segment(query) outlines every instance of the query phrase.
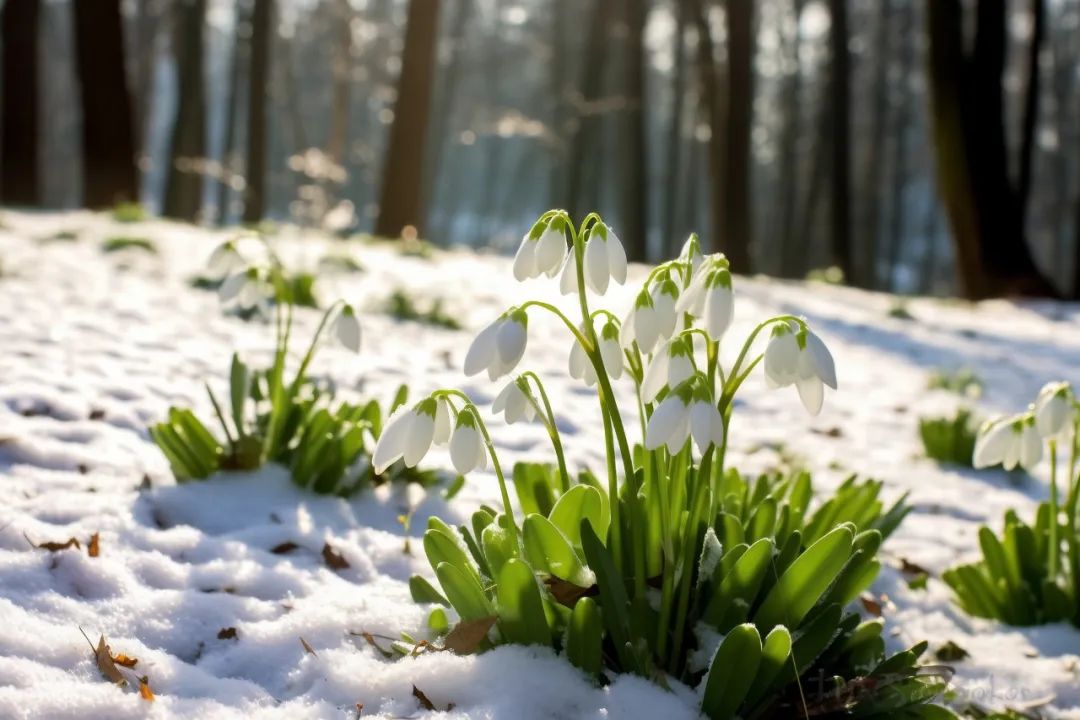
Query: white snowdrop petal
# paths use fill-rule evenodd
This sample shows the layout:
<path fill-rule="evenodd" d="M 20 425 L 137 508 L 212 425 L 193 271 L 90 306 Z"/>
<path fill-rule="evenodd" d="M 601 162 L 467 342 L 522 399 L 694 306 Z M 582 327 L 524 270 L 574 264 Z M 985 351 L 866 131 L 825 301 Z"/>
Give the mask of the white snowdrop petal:
<path fill-rule="evenodd" d="M 519 282 L 537 276 L 537 242 L 529 239 L 528 235 L 523 239 L 514 258 L 513 265 L 513 275 Z"/>
<path fill-rule="evenodd" d="M 806 349 L 812 358 L 819 378 L 832 389 L 837 389 L 837 380 L 834 360 L 829 350 L 822 340 L 814 332 L 808 332 L 806 339 Z"/>
<path fill-rule="evenodd" d="M 1030 424 L 1025 424 L 1024 428 L 1020 436 L 1020 463 L 1025 469 L 1030 471 L 1034 469 L 1042 459 L 1043 451 L 1043 443 L 1042 438 L 1036 428 Z"/>
<path fill-rule="evenodd" d="M 479 434 L 475 428 L 465 425 L 460 425 L 454 431 L 450 441 L 450 456 L 456 471 L 460 474 L 465 475 L 477 468 L 479 463 L 477 450 L 478 446 L 482 449 Z"/>
<path fill-rule="evenodd" d="M 1002 459 L 1002 466 L 1005 470 L 1010 471 L 1014 469 L 1020 461 L 1021 449 L 1020 437 L 1018 433 L 1012 431 Z"/>
<path fill-rule="evenodd" d="M 576 293 L 578 288 L 577 281 L 577 263 L 576 252 L 569 251 L 560 276 L 560 292 L 564 295 L 572 295 Z"/>
<path fill-rule="evenodd" d="M 973 455 L 973 466 L 978 469 L 994 466 L 1002 463 L 1008 447 L 1012 440 L 1013 430 L 1011 424 L 1007 422 L 999 422 L 980 434 L 976 442 Z"/>
<path fill-rule="evenodd" d="M 686 408 L 681 399 L 673 395 L 665 398 L 654 410 L 646 426 L 644 446 L 647 450 L 654 450 L 666 444 L 672 432 L 676 428 L 679 418 L 686 412 Z"/>
<path fill-rule="evenodd" d="M 480 331 L 474 339 L 467 352 L 464 365 L 464 371 L 467 376 L 476 375 L 490 366 L 496 355 L 496 337 L 503 320 L 500 318 L 490 324 Z"/>
<path fill-rule="evenodd" d="M 505 418 L 507 423 L 512 424 L 517 422 L 525 416 L 526 409 L 529 404 L 527 399 L 518 386 L 514 384 L 507 399 Z"/>
<path fill-rule="evenodd" d="M 642 381 L 641 390 L 642 400 L 647 403 L 652 402 L 667 383 L 668 377 L 668 369 L 670 361 L 669 349 L 666 344 L 656 354 L 646 370 Z"/>
<path fill-rule="evenodd" d="M 690 418 L 689 413 L 683 412 L 667 440 L 667 447 L 670 453 L 676 453 L 680 451 L 686 443 L 689 437 L 690 427 Z"/>
<path fill-rule="evenodd" d="M 413 467 L 421 460 L 431 447 L 433 440 L 435 428 L 434 418 L 424 413 L 414 413 L 414 417 L 409 426 L 409 431 L 404 440 L 404 447 L 403 458 L 406 466 Z"/>
<path fill-rule="evenodd" d="M 435 416 L 433 442 L 437 445 L 444 445 L 449 441 L 453 427 L 451 416 L 449 403 L 443 398 L 438 398 L 436 405 L 436 412 Z"/>
<path fill-rule="evenodd" d="M 615 339 L 605 339 L 600 341 L 600 351 L 605 368 L 610 377 L 614 379 L 618 379 L 622 376 L 623 370 L 623 356 L 622 349 Z"/>
<path fill-rule="evenodd" d="M 676 309 L 676 300 L 670 295 L 664 292 L 660 292 L 653 296 L 653 318 L 656 337 L 663 340 L 669 339 L 674 332 L 678 318 L 678 313 Z"/>
<path fill-rule="evenodd" d="M 585 350 L 576 339 L 573 343 L 569 358 L 569 373 L 572 378 L 580 380 L 585 377 L 586 369 L 590 364 Z"/>
<path fill-rule="evenodd" d="M 584 255 L 584 271 L 586 282 L 590 289 L 601 295 L 606 293 L 610 278 L 607 252 L 604 240 L 595 235 L 586 243 Z"/>
<path fill-rule="evenodd" d="M 764 359 L 764 370 L 767 377 L 773 382 L 775 387 L 782 387 L 796 382 L 799 351 L 794 335 L 786 333 L 779 336 L 773 336 L 766 348 Z"/>
<path fill-rule="evenodd" d="M 717 286 L 706 294 L 704 313 L 705 330 L 713 340 L 720 340 L 730 326 L 733 315 L 733 299 L 731 289 Z"/>
<path fill-rule="evenodd" d="M 403 455 L 404 449 L 404 439 L 409 432 L 412 419 L 414 415 L 409 410 L 399 409 L 387 422 L 384 426 L 375 448 L 372 459 L 372 464 L 376 473 L 381 473 Z"/>
<path fill-rule="evenodd" d="M 338 340 L 344 347 L 354 352 L 359 352 L 361 341 L 361 328 L 358 320 L 354 314 L 348 313 L 341 313 L 337 318 L 335 325 L 335 333 Z"/>
<path fill-rule="evenodd" d="M 612 280 L 621 285 L 625 283 L 627 274 L 627 260 L 624 247 L 615 233 L 609 227 L 607 239 L 605 243 L 608 257 L 608 269 Z"/>
<path fill-rule="evenodd" d="M 668 369 L 667 378 L 667 384 L 669 388 L 674 388 L 694 374 L 694 368 L 690 358 L 684 355 L 679 355 L 671 357 Z"/>
<path fill-rule="evenodd" d="M 797 381 L 797 385 L 798 393 L 803 404 L 810 415 L 815 416 L 819 414 L 823 404 L 824 386 L 821 380 L 815 376 L 811 378 L 802 378 Z"/>
<path fill-rule="evenodd" d="M 537 271 L 551 277 L 558 273 L 567 252 L 567 246 L 563 233 L 548 227 L 536 243 L 536 265 Z"/>
<path fill-rule="evenodd" d="M 702 454 L 711 445 L 713 435 L 711 426 L 712 422 L 712 415 L 710 411 L 714 409 L 709 403 L 698 401 L 690 407 L 690 429 L 691 435 Z"/>

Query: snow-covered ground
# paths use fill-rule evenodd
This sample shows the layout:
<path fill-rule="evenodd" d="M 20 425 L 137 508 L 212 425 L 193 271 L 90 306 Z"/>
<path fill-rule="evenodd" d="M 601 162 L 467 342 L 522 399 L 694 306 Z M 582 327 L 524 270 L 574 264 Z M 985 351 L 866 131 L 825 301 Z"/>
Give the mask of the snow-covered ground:
<path fill-rule="evenodd" d="M 452 502 L 432 493 L 383 489 L 343 501 L 299 492 L 280 469 L 177 486 L 145 429 L 175 403 L 210 417 L 203 381 L 222 388 L 231 352 L 265 358 L 273 345 L 269 327 L 223 316 L 214 295 L 187 285 L 223 234 L 158 221 L 120 226 L 104 216 L 82 213 L 35 215 L 6 212 L 0 218 L 0 635 L 0 718 L 200 717 L 323 718 L 370 717 L 421 717 L 413 685 L 451 718 L 694 718 L 696 699 L 688 688 L 667 692 L 630 676 L 598 689 L 549 651 L 506 646 L 475 658 L 436 653 L 389 662 L 358 635 L 423 634 L 424 611 L 411 602 L 406 582 L 412 572 L 431 573 L 418 545 L 408 554 L 398 515 L 414 510 L 414 537 L 433 513 L 453 521 L 466 518 L 480 501 L 499 503 L 494 478 L 475 475 Z M 909 489 L 915 510 L 884 547 L 885 567 L 875 585 L 896 647 L 928 638 L 932 650 L 951 640 L 971 654 L 954 665 L 956 693 L 984 705 L 1038 707 L 1048 716 L 1080 718 L 1080 632 L 1064 624 L 1025 629 L 967 617 L 952 604 L 948 588 L 934 576 L 925 591 L 910 589 L 898 568 L 903 558 L 936 574 L 976 552 L 976 529 L 1013 506 L 1026 516 L 1046 491 L 1044 475 L 1017 483 L 1003 474 L 945 469 L 920 457 L 917 416 L 954 405 L 957 399 L 925 391 L 929 372 L 968 364 L 987 382 L 983 410 L 1020 409 L 1051 378 L 1080 382 L 1080 305 L 910 301 L 914 322 L 888 316 L 894 299 L 850 289 L 739 278 L 734 339 L 779 310 L 804 314 L 833 350 L 841 383 L 818 418 L 807 418 L 793 390 L 768 391 L 759 376 L 745 384 L 730 435 L 736 464 L 761 470 L 792 453 L 812 469 L 820 492 L 854 471 L 885 479 L 891 498 Z M 322 295 L 352 300 L 363 312 L 364 348 L 359 356 L 328 346 L 315 362 L 314 373 L 332 378 L 347 393 L 358 390 L 388 398 L 399 383 L 410 382 L 416 392 L 458 386 L 484 406 L 500 387 L 461 375 L 463 355 L 474 331 L 510 304 L 535 296 L 565 305 L 553 281 L 513 282 L 507 260 L 464 252 L 438 253 L 433 260 L 401 256 L 393 248 L 341 242 L 367 271 L 323 278 Z M 525 362 L 547 382 L 572 464 L 601 467 L 603 447 L 594 395 L 565 375 L 569 341 L 560 325 L 535 312 Z M 393 321 L 377 309 L 397 286 L 423 297 L 441 297 L 469 330 L 456 332 Z M 134 675 L 148 675 L 155 703 L 103 681 L 80 630 L 139 660 Z M 546 435 L 539 426 L 506 426 L 490 422 L 504 463 L 549 457 Z M 314 265 L 330 245 L 323 239 L 291 234 L 278 246 L 291 263 Z M 101 240 L 115 235 L 146 236 L 156 241 L 160 254 L 101 252 Z M 642 268 L 627 286 L 610 293 L 603 304 L 622 316 Z M 64 540 L 78 538 L 84 549 L 50 553 L 29 544 Z M 319 316 L 301 310 L 296 338 L 307 339 Z M 350 567 L 331 570 L 321 555 L 328 543 Z M 100 555 L 90 558 L 84 547 L 99 532 Z M 449 468 L 447 456 L 434 451 L 426 463 Z M 63 231 L 78 232 L 76 241 L 49 240 Z M 285 555 L 271 551 L 287 541 L 298 547 Z"/>

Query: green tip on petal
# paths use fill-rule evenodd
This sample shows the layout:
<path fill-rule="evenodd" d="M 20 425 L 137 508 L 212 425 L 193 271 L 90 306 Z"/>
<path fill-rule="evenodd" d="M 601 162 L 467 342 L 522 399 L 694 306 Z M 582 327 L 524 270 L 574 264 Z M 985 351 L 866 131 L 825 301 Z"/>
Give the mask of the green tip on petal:
<path fill-rule="evenodd" d="M 433 418 L 435 417 L 437 409 L 437 401 L 435 397 L 429 396 L 416 404 L 413 409 L 416 414 L 425 414 Z"/>

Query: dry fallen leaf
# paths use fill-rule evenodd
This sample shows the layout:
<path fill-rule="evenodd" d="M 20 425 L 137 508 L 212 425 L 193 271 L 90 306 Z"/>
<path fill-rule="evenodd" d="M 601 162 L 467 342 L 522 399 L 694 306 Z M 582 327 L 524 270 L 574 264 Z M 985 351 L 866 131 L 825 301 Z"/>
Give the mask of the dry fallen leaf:
<path fill-rule="evenodd" d="M 497 616 L 493 615 L 477 619 L 459 622 L 446 637 L 444 643 L 444 649 L 450 650 L 458 654 L 465 655 L 474 652 L 480 644 L 486 637 L 488 632 L 497 620 Z"/>
<path fill-rule="evenodd" d="M 900 571 L 907 575 L 917 575 L 924 574 L 928 576 L 931 575 L 930 571 L 921 566 L 902 557 L 900 560 L 901 564 Z"/>
<path fill-rule="evenodd" d="M 137 665 L 138 661 L 136 658 L 130 657 L 122 653 L 113 656 L 112 659 L 115 664 L 129 669 L 133 668 Z"/>
<path fill-rule="evenodd" d="M 116 684 L 123 685 L 127 682 L 117 665 L 110 651 L 103 634 L 100 637 L 98 645 L 95 647 L 86 635 L 84 631 L 80 630 L 90 645 L 98 668 L 107 679 Z"/>
<path fill-rule="evenodd" d="M 438 711 L 436 707 L 426 695 L 426 694 L 414 685 L 413 684 L 412 692 L 413 696 L 417 699 L 421 707 L 426 710 L 433 711 Z"/>
<path fill-rule="evenodd" d="M 307 653 L 312 655 L 318 657 L 316 653 L 310 645 L 300 636 L 299 640 L 302 646 Z"/>
<path fill-rule="evenodd" d="M 358 633 L 350 631 L 351 635 L 362 637 L 365 641 L 384 657 L 388 659 L 394 657 L 394 653 L 385 649 L 378 645 L 374 636 L 370 633 L 366 631 L 362 631 Z"/>
<path fill-rule="evenodd" d="M 581 597 L 596 593 L 595 587 L 585 588 L 576 585 L 554 576 L 549 576 L 544 579 L 544 583 L 557 602 L 572 609 Z"/>
<path fill-rule="evenodd" d="M 287 541 L 277 545 L 270 550 L 271 553 L 276 554 L 287 554 L 299 548 L 297 544 L 291 541 Z"/>
<path fill-rule="evenodd" d="M 46 550 L 50 552 L 55 552 L 74 547 L 81 550 L 81 545 L 77 539 L 73 537 L 62 543 L 58 542 L 53 542 L 33 543 L 24 533 L 24 537 L 31 546 L 37 549 Z"/>
<path fill-rule="evenodd" d="M 859 598 L 862 605 L 865 610 L 876 617 L 882 617 L 882 605 L 871 593 L 863 593 Z"/>
<path fill-rule="evenodd" d="M 95 532 L 91 537 L 88 544 L 88 555 L 91 557 L 99 557 L 100 553 L 100 548 L 99 533 Z"/>
<path fill-rule="evenodd" d="M 235 627 L 222 628 L 218 633 L 216 637 L 220 640 L 231 639 L 237 639 L 237 631 Z"/>
<path fill-rule="evenodd" d="M 322 555 L 328 567 L 337 570 L 350 568 L 350 566 L 343 556 L 332 548 L 329 543 L 325 543 L 322 551 Z"/>
<path fill-rule="evenodd" d="M 363 712 L 364 704 L 359 702 L 355 703 L 356 713 L 356 718 L 360 718 Z"/>
<path fill-rule="evenodd" d="M 149 687 L 148 676 L 139 677 L 139 692 L 141 697 L 145 700 L 152 702 L 155 700 L 155 696 Z"/>

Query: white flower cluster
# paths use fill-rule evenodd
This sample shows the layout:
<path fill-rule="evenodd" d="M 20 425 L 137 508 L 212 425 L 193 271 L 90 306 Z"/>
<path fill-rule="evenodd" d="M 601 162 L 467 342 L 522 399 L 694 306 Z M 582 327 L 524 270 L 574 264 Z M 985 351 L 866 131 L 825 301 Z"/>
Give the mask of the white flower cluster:
<path fill-rule="evenodd" d="M 1045 443 L 1069 439 L 1080 421 L 1080 412 L 1071 386 L 1066 382 L 1052 382 L 1046 384 L 1040 391 L 1034 403 L 1024 412 L 991 420 L 983 424 L 978 433 L 973 456 L 973 465 L 977 468 L 1001 465 L 1008 471 L 1020 466 L 1029 471 L 1041 462 Z"/>

